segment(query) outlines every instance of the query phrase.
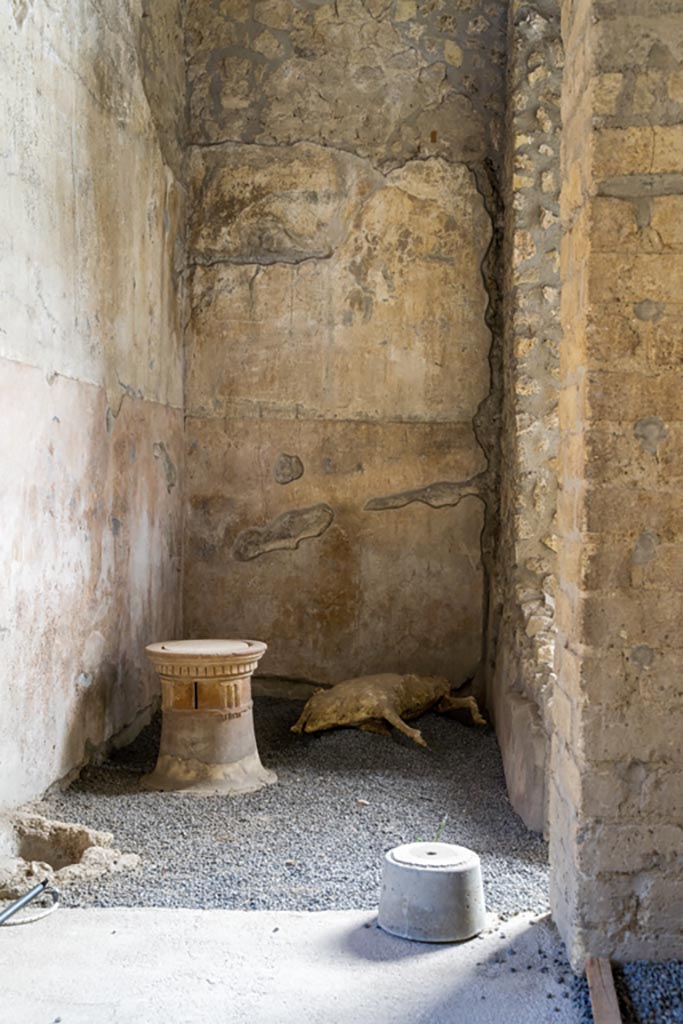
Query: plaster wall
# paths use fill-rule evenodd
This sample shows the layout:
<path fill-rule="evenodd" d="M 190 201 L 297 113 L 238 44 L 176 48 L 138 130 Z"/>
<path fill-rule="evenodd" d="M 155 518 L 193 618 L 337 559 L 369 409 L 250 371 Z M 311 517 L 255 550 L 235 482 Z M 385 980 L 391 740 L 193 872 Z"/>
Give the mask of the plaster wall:
<path fill-rule="evenodd" d="M 331 681 L 365 672 L 397 670 L 444 674 L 461 683 L 481 659 L 485 588 L 481 538 L 495 522 L 491 452 L 498 398 L 490 364 L 492 345 L 489 259 L 502 136 L 505 3 L 494 1 L 417 4 L 404 0 L 221 2 L 190 5 L 188 13 L 188 100 L 191 143 L 189 253 L 192 280 L 186 378 L 187 448 L 185 619 L 188 635 L 241 634 L 266 639 L 270 646 L 264 672 Z"/>
<path fill-rule="evenodd" d="M 4 442 L 0 451 L 0 562 L 3 584 L 0 600 L 0 807 L 34 797 L 147 710 L 154 699 L 154 683 L 141 655 L 145 642 L 180 629 L 180 476 L 182 460 L 182 290 L 180 280 L 184 199 L 179 180 L 182 161 L 180 135 L 184 97 L 181 12 L 176 2 L 155 6 L 153 17 L 141 2 L 70 3 L 12 0 L 0 12 L 3 59 L 0 72 L 4 132 L 0 169 L 0 277 L 2 293 L 0 327 L 0 419 Z"/>

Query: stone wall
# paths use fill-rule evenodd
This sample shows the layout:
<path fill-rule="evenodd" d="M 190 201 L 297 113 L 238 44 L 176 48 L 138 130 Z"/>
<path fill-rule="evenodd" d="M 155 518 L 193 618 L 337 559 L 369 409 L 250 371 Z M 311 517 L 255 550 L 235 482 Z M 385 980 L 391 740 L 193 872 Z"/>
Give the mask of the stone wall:
<path fill-rule="evenodd" d="M 529 827 L 543 832 L 546 822 L 549 733 L 548 697 L 552 691 L 554 650 L 556 463 L 558 443 L 557 401 L 560 327 L 560 241 L 559 200 L 560 96 L 563 60 L 559 0 L 511 1 L 509 8 L 507 145 L 505 175 L 504 377 L 500 491 L 501 527 L 496 580 L 501 619 L 494 652 L 495 664 L 490 696 L 511 802 Z"/>
<path fill-rule="evenodd" d="M 179 577 L 182 438 L 182 316 L 178 274 L 182 267 L 183 192 L 179 185 L 184 92 L 180 9 L 175 1 L 156 6 L 153 14 L 136 0 L 73 4 L 12 0 L 0 12 L 3 56 L 0 78 L 5 127 L 0 175 L 0 273 L 3 315 L 0 327 L 0 430 L 4 439 L 0 456 L 0 561 L 3 583 L 0 605 L 0 805 L 13 804 L 37 795 L 150 707 L 156 687 L 142 655 L 145 642 L 180 630 Z"/>
<path fill-rule="evenodd" d="M 224 0 L 213 4 L 192 4 L 188 14 L 188 102 L 191 133 L 189 259 L 192 270 L 190 327 L 187 336 L 187 488 L 184 605 L 188 635 L 251 635 L 271 645 L 263 671 L 328 681 L 359 673 L 395 669 L 445 674 L 460 683 L 480 661 L 485 596 L 481 535 L 490 536 L 496 517 L 492 452 L 498 397 L 491 375 L 491 223 L 502 136 L 505 3 L 386 0 Z"/>
<path fill-rule="evenodd" d="M 560 494 L 558 507 L 559 561 L 557 685 L 553 697 L 553 734 L 550 828 L 553 914 L 578 967 L 586 952 L 623 959 L 679 957 L 683 946 L 683 791 L 681 650 L 683 523 L 680 487 L 682 416 L 681 404 L 683 224 L 683 2 L 674 0 L 564 0 L 562 24 L 568 63 L 563 88 L 562 297 Z"/>

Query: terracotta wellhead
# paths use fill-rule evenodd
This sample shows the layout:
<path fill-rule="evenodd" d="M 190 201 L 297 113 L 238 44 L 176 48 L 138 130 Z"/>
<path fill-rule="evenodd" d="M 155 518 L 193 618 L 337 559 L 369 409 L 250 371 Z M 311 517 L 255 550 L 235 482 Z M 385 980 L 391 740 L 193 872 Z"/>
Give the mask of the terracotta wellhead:
<path fill-rule="evenodd" d="M 206 639 L 157 643 L 147 646 L 146 652 L 161 679 L 162 701 L 162 729 L 159 753 L 155 770 L 143 779 L 142 786 L 151 789 L 185 791 L 199 795 L 240 793 L 251 792 L 277 780 L 275 773 L 264 768 L 259 757 L 254 733 L 251 677 L 267 648 L 265 643 L 248 640 Z"/>

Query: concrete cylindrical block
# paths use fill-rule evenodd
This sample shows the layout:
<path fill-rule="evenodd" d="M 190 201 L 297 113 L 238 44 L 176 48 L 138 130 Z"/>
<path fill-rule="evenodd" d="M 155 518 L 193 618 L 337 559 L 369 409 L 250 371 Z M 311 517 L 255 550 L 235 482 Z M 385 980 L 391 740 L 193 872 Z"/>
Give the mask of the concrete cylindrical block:
<path fill-rule="evenodd" d="M 263 642 L 245 640 L 194 640 L 190 641 L 172 641 L 149 645 L 145 650 L 160 677 L 162 693 L 162 729 L 159 753 L 154 772 L 143 779 L 144 788 L 187 791 L 195 794 L 238 793 L 251 792 L 277 780 L 275 774 L 265 769 L 261 763 L 255 740 L 252 711 L 251 676 L 267 647 Z"/>
<path fill-rule="evenodd" d="M 428 843 L 416 842 L 391 849 L 385 856 L 378 922 L 385 931 L 403 938 L 426 942 L 454 942 L 472 938 L 485 928 L 485 905 L 479 856 L 465 847 L 440 842 Z"/>

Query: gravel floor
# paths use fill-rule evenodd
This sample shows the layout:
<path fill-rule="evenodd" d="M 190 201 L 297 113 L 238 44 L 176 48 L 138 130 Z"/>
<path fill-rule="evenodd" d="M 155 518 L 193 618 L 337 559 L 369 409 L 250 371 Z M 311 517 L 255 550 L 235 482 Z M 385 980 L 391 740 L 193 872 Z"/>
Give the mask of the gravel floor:
<path fill-rule="evenodd" d="M 507 799 L 497 742 L 491 732 L 468 728 L 442 716 L 428 715 L 419 724 L 431 748 L 425 751 L 397 734 L 390 738 L 343 729 L 313 737 L 297 737 L 288 730 L 300 713 L 301 703 L 265 697 L 256 700 L 255 721 L 261 759 L 278 773 L 279 783 L 254 794 L 230 798 L 201 798 L 139 791 L 139 776 L 154 766 L 159 734 L 158 719 L 109 763 L 86 769 L 73 787 L 42 802 L 39 809 L 48 815 L 113 831 L 119 848 L 142 855 L 141 870 L 64 890 L 63 902 L 72 906 L 138 906 L 292 910 L 371 909 L 378 903 L 382 852 L 402 842 L 433 839 L 443 817 L 448 815 L 441 839 L 471 847 L 481 855 L 488 909 L 505 918 L 524 910 L 547 911 L 547 846 L 541 838 L 525 829 Z M 633 963 L 614 972 L 625 1024 L 683 1024 L 683 963 Z M 579 1024 L 593 1023 L 586 981 L 573 976 L 564 957 L 546 961 L 540 949 L 537 969 L 566 979 Z"/>
<path fill-rule="evenodd" d="M 302 709 L 300 703 L 260 697 L 255 706 L 257 741 L 263 762 L 278 773 L 279 783 L 243 797 L 196 797 L 139 791 L 139 774 L 152 768 L 158 743 L 158 720 L 104 766 L 87 768 L 71 788 L 44 801 L 40 809 L 48 815 L 112 831 L 119 848 L 142 855 L 141 870 L 66 889 L 63 900 L 73 906 L 136 906 L 307 910 L 371 908 L 377 905 L 383 852 L 402 842 L 433 839 L 444 815 L 449 815 L 440 838 L 473 848 L 481 857 L 488 909 L 504 917 L 526 910 L 542 912 L 547 909 L 547 847 L 543 839 L 527 830 L 508 804 L 497 743 L 492 733 L 466 727 L 451 719 L 431 713 L 419 722 L 431 749 L 425 750 L 397 734 L 391 738 L 348 729 L 302 738 L 288 731 Z"/>
<path fill-rule="evenodd" d="M 614 967 L 614 978 L 623 1024 L 683 1024 L 683 961 L 670 961 L 661 963 L 637 962 Z M 573 1000 L 578 1012 L 578 1024 L 595 1024 L 591 1009 L 588 987 L 584 978 L 573 978 Z"/>

